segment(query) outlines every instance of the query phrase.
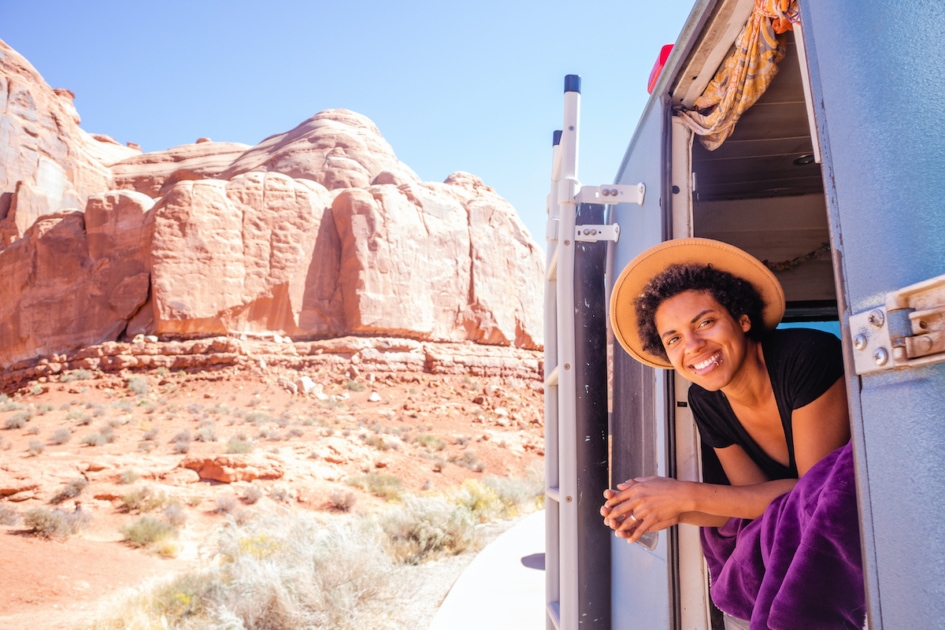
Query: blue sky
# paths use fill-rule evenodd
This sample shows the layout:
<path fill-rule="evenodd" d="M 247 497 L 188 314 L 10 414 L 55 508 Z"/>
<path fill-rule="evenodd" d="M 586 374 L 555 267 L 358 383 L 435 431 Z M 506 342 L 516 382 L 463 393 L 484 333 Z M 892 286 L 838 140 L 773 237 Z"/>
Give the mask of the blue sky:
<path fill-rule="evenodd" d="M 253 145 L 271 135 L 289 130 L 322 109 L 350 108 L 372 119 L 400 159 L 427 181 L 441 181 L 453 171 L 471 171 L 512 203 L 539 245 L 543 248 L 553 131 L 562 125 L 564 75 L 579 74 L 582 78 L 579 178 L 586 185 L 611 183 L 646 101 L 646 82 L 661 45 L 675 41 L 695 0 L 623 1 L 410 0 L 402 3 L 367 0 L 227 0 L 167 0 L 160 2 L 45 0 L 0 0 L 0 38 L 29 60 L 51 86 L 72 89 L 84 130 L 139 144 L 144 151 L 162 150 L 204 137 Z"/>

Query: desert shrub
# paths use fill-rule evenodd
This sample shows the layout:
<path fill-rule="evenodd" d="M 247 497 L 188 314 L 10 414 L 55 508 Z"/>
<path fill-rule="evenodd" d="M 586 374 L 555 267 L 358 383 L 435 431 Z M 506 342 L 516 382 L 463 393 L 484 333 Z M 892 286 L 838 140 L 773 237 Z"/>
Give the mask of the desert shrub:
<path fill-rule="evenodd" d="M 535 472 L 523 478 L 510 478 L 495 476 L 487 476 L 482 479 L 481 483 L 491 489 L 497 496 L 504 506 L 502 516 L 514 516 L 543 508 L 543 501 L 545 492 L 543 476 Z M 476 480 L 466 480 L 471 483 Z"/>
<path fill-rule="evenodd" d="M 292 493 L 284 486 L 275 486 L 269 490 L 269 497 L 273 500 L 280 503 L 289 503 L 292 499 Z"/>
<path fill-rule="evenodd" d="M 148 392 L 149 387 L 147 379 L 143 376 L 139 375 L 132 375 L 127 380 L 126 387 L 129 392 L 139 396 L 145 396 Z"/>
<path fill-rule="evenodd" d="M 446 443 L 441 439 L 435 436 L 428 434 L 420 434 L 415 437 L 413 441 L 428 449 L 436 451 L 441 451 L 446 447 Z"/>
<path fill-rule="evenodd" d="M 150 516 L 146 515 L 141 517 L 134 522 L 121 528 L 124 541 L 135 547 L 149 547 L 166 540 L 178 537 L 178 529 L 172 523 Z"/>
<path fill-rule="evenodd" d="M 92 416 L 86 414 L 82 412 L 77 410 L 73 410 L 68 413 L 66 417 L 66 421 L 75 422 L 79 426 L 87 426 L 91 424 L 92 420 Z"/>
<path fill-rule="evenodd" d="M 349 380 L 346 385 L 346 388 L 351 391 L 358 392 L 362 392 L 367 390 L 365 385 L 354 380 Z"/>
<path fill-rule="evenodd" d="M 85 380 L 90 380 L 94 378 L 94 372 L 86 369 L 77 369 L 65 372 L 60 377 L 60 382 L 69 382 Z"/>
<path fill-rule="evenodd" d="M 222 629 L 227 628 L 254 628 L 276 630 L 303 628 L 330 628 L 340 630 L 371 628 L 411 627 L 407 614 L 397 603 L 407 597 L 413 584 L 405 576 L 401 577 L 380 544 L 376 528 L 366 523 L 347 525 L 323 522 L 302 513 L 286 514 L 236 527 L 226 527 L 219 537 L 216 554 L 220 560 L 213 569 L 181 576 L 156 584 L 146 593 L 140 593 L 131 601 L 116 602 L 112 619 L 98 619 L 94 627 L 101 629 L 161 627 Z M 130 619 L 135 610 L 140 620 L 133 625 Z"/>
<path fill-rule="evenodd" d="M 397 561 L 413 565 L 444 555 L 456 555 L 468 549 L 475 541 L 475 521 L 466 509 L 441 497 L 431 496 L 423 497 L 407 496 L 401 504 L 384 511 L 379 517 L 380 526 L 385 535 L 385 546 L 389 554 Z"/>
<path fill-rule="evenodd" d="M 449 461 L 454 464 L 468 469 L 474 472 L 483 472 L 485 469 L 485 464 L 480 461 L 476 453 L 472 450 L 464 450 L 461 456 L 450 456 Z"/>
<path fill-rule="evenodd" d="M 32 418 L 32 412 L 25 410 L 17 412 L 17 413 L 6 419 L 4 427 L 8 430 L 20 429 L 24 427 L 28 421 Z"/>
<path fill-rule="evenodd" d="M 48 403 L 44 403 L 36 406 L 36 415 L 44 415 L 49 412 L 55 409 L 54 405 Z"/>
<path fill-rule="evenodd" d="M 213 512 L 217 514 L 231 514 L 235 512 L 239 506 L 239 503 L 236 497 L 231 495 L 223 495 L 218 497 L 215 502 L 215 506 Z"/>
<path fill-rule="evenodd" d="M 150 428 L 142 434 L 142 439 L 146 441 L 151 441 L 155 440 L 159 432 L 157 428 Z"/>
<path fill-rule="evenodd" d="M 153 511 L 164 507 L 168 504 L 168 499 L 167 495 L 148 486 L 143 486 L 133 490 L 122 497 L 121 504 L 126 511 L 132 513 L 144 513 Z"/>
<path fill-rule="evenodd" d="M 215 425 L 211 422 L 205 422 L 199 427 L 196 439 L 197 441 L 206 442 L 216 442 L 218 438 Z"/>
<path fill-rule="evenodd" d="M 92 447 L 96 447 L 104 445 L 108 443 L 107 437 L 100 433 L 94 433 L 86 435 L 82 438 L 81 443 L 84 445 Z"/>
<path fill-rule="evenodd" d="M 374 472 L 347 478 L 346 483 L 352 487 L 356 487 L 388 500 L 395 500 L 401 498 L 402 486 L 401 480 L 391 475 L 383 473 Z"/>
<path fill-rule="evenodd" d="M 174 452 L 180 454 L 186 454 L 189 450 L 193 439 L 189 430 L 185 429 L 185 430 L 178 432 L 171 440 Z"/>
<path fill-rule="evenodd" d="M 141 477 L 136 471 L 132 470 L 126 470 L 121 473 L 119 477 L 119 484 L 131 484 L 137 481 Z"/>
<path fill-rule="evenodd" d="M 63 427 L 55 430 L 49 439 L 49 443 L 53 445 L 61 445 L 70 441 L 72 437 L 72 432 L 67 428 Z"/>
<path fill-rule="evenodd" d="M 460 486 L 451 493 L 451 501 L 463 507 L 479 522 L 487 522 L 496 518 L 511 515 L 506 509 L 506 505 L 496 491 L 479 480 L 473 479 L 466 479 Z"/>
<path fill-rule="evenodd" d="M 108 443 L 114 442 L 117 436 L 116 435 L 112 424 L 107 424 L 100 429 L 99 432 Z"/>
<path fill-rule="evenodd" d="M 2 401 L 0 401 L 0 413 L 4 413 L 26 409 L 26 407 L 22 404 L 10 399 L 9 400 L 9 396 Z"/>
<path fill-rule="evenodd" d="M 252 505 L 258 502 L 262 497 L 264 493 L 258 486 L 250 485 L 243 490 L 242 499 L 246 504 Z"/>
<path fill-rule="evenodd" d="M 23 523 L 29 528 L 29 532 L 46 538 L 65 538 L 75 533 L 88 522 L 89 517 L 80 511 L 72 512 L 66 512 L 60 509 L 32 508 L 23 515 Z"/>
<path fill-rule="evenodd" d="M 88 485 L 88 481 L 84 478 L 78 478 L 68 483 L 51 499 L 51 503 L 56 504 L 78 497 Z"/>
<path fill-rule="evenodd" d="M 162 516 L 172 525 L 179 528 L 185 525 L 187 518 L 187 514 L 181 503 L 175 501 L 168 504 L 162 511 Z"/>
<path fill-rule="evenodd" d="M 249 452 L 252 450 L 253 446 L 252 442 L 244 438 L 235 437 L 228 440 L 226 447 L 226 452 L 232 454 L 244 454 Z"/>
<path fill-rule="evenodd" d="M 352 509 L 356 502 L 356 495 L 350 491 L 338 489 L 334 489 L 329 494 L 329 498 L 328 503 L 330 508 L 342 512 L 348 512 Z"/>
<path fill-rule="evenodd" d="M 20 515 L 15 510 L 4 505 L 0 505 L 0 525 L 9 526 L 15 526 L 19 524 L 21 520 Z"/>
<path fill-rule="evenodd" d="M 272 441 L 282 441 L 283 437 L 279 431 L 273 428 L 263 428 L 258 435 L 259 439 L 267 440 Z"/>
<path fill-rule="evenodd" d="M 45 449 L 45 445 L 42 441 L 38 440 L 30 440 L 27 451 L 30 456 L 37 456 L 43 453 Z"/>

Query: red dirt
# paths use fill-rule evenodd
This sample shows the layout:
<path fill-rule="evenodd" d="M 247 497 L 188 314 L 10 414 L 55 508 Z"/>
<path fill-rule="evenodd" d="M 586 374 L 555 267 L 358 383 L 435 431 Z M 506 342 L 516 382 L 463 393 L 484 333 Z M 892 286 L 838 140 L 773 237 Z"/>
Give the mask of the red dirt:
<path fill-rule="evenodd" d="M 186 429 L 196 436 L 202 427 L 212 422 L 217 441 L 193 441 L 187 455 L 224 455 L 228 439 L 238 436 L 256 441 L 254 452 L 275 452 L 297 469 L 328 436 L 348 438 L 363 455 L 366 445 L 370 455 L 339 464 L 349 476 L 377 471 L 400 479 L 405 492 L 442 491 L 467 479 L 486 476 L 521 477 L 541 469 L 543 456 L 542 397 L 539 383 L 485 378 L 402 374 L 358 377 L 365 389 L 351 385 L 348 375 L 308 374 L 323 387 L 327 400 L 290 393 L 278 380 L 299 378 L 297 373 L 241 373 L 227 369 L 211 373 L 150 373 L 100 374 L 84 381 L 32 383 L 0 403 L 0 507 L 22 515 L 32 507 L 52 507 L 48 501 L 70 480 L 84 475 L 90 482 L 78 498 L 83 512 L 91 516 L 90 525 L 64 540 L 47 540 L 27 533 L 25 525 L 0 526 L 0 628 L 74 628 L 114 591 L 187 568 L 196 562 L 193 552 L 167 559 L 123 544 L 120 528 L 139 517 L 126 512 L 120 499 L 94 499 L 108 488 L 121 493 L 142 485 L 159 485 L 185 499 L 187 507 L 186 536 L 193 540 L 223 521 L 215 511 L 219 496 L 240 496 L 236 487 L 221 483 L 162 481 L 157 478 L 161 470 L 146 470 L 147 461 L 176 462 L 185 456 L 175 452 L 172 437 Z M 267 493 L 279 486 L 288 488 L 299 507 L 316 510 L 328 509 L 332 493 L 355 493 L 355 510 L 366 510 L 381 500 L 346 485 L 343 479 L 285 478 L 272 481 L 254 480 L 253 485 Z M 3 496 L 3 470 L 26 471 L 41 483 L 37 489 Z M 87 437 L 112 425 L 114 441 L 97 446 L 85 444 Z M 10 418 L 31 408 L 32 416 L 23 427 L 3 429 Z M 50 438 L 63 427 L 73 432 L 69 442 L 55 445 Z M 123 485 L 119 478 L 129 472 L 129 456 L 141 480 Z M 149 429 L 158 429 L 149 454 L 140 450 Z M 131 392 L 128 384 L 143 382 L 147 382 L 147 394 Z M 59 504 L 65 510 L 77 509 L 72 498 Z M 375 392 L 381 401 L 369 400 Z"/>

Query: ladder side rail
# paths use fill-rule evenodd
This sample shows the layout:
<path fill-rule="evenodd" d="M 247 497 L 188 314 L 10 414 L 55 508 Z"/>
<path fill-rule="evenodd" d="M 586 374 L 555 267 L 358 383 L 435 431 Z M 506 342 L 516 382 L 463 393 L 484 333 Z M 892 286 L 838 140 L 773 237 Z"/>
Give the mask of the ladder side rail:
<path fill-rule="evenodd" d="M 559 600 L 560 596 L 559 529 L 560 509 L 558 439 L 558 376 L 557 327 L 557 292 L 556 285 L 559 213 L 558 209 L 557 188 L 554 177 L 560 157 L 560 132 L 554 132 L 551 190 L 547 198 L 547 209 L 548 217 L 546 233 L 547 256 L 544 301 L 544 345 L 545 481 L 545 576 L 546 630 L 558 630 L 560 622 Z"/>
<path fill-rule="evenodd" d="M 561 498 L 559 506 L 559 548 L 560 630 L 577 630 L 579 621 L 577 484 L 576 417 L 576 388 L 574 293 L 574 271 L 576 202 L 578 163 L 580 102 L 580 77 L 568 74 L 565 78 L 564 119 L 560 144 L 560 158 L 557 185 L 559 220 L 558 262 L 556 279 L 557 315 L 557 347 L 559 371 L 558 402 L 558 425 L 559 489 Z"/>

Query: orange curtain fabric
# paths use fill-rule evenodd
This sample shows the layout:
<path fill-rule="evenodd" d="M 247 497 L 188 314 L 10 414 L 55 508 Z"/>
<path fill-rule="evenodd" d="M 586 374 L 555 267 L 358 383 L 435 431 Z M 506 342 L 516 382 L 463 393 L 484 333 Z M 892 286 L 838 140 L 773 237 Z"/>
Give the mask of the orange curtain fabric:
<path fill-rule="evenodd" d="M 778 64 L 784 59 L 785 47 L 782 34 L 792 29 L 799 18 L 796 0 L 756 0 L 751 17 L 736 42 L 734 51 L 726 58 L 702 95 L 696 99 L 693 109 L 678 112 L 683 121 L 692 131 L 700 136 L 700 141 L 707 150 L 715 150 L 730 136 L 742 114 L 746 111 L 761 97 L 778 71 Z"/>

